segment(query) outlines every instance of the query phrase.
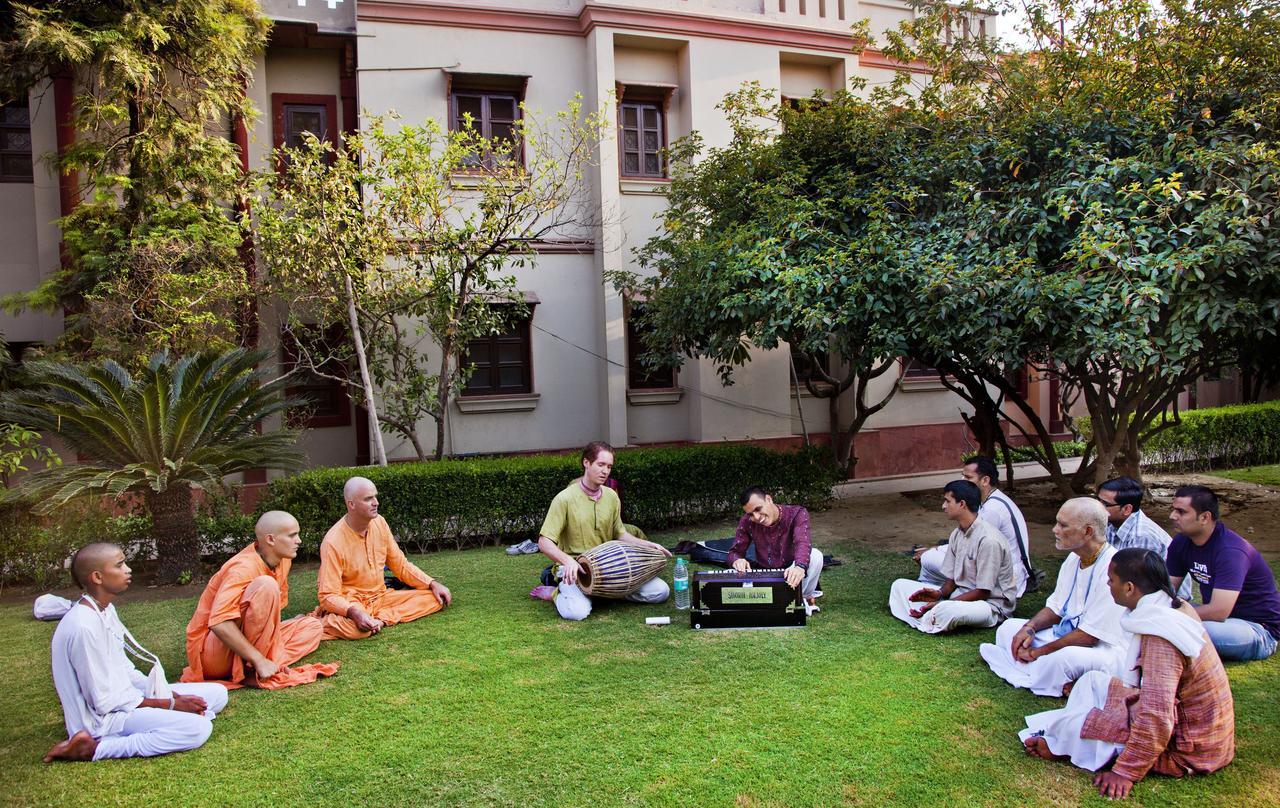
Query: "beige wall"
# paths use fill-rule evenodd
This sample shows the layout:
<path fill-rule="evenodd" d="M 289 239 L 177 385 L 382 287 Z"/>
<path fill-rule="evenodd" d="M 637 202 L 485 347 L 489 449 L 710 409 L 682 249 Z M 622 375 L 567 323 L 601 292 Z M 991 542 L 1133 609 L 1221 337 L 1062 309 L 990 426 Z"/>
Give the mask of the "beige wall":
<path fill-rule="evenodd" d="M 33 183 L 0 183 L 0 283 L 0 295 L 31 290 L 59 268 L 59 231 L 53 223 L 60 215 L 58 176 L 45 158 L 56 153 L 56 119 L 52 86 L 45 85 L 34 89 L 29 98 L 33 162 Z M 15 314 L 0 311 L 0 335 L 8 342 L 49 342 L 57 338 L 62 329 L 62 316 L 35 312 Z"/>

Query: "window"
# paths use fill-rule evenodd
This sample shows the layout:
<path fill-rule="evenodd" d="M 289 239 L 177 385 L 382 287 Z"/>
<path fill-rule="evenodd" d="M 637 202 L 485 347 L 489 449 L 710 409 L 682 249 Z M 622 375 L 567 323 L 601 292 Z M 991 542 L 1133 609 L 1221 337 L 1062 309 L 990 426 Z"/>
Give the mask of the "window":
<path fill-rule="evenodd" d="M 620 126 L 621 136 L 622 174 L 628 176 L 666 178 L 665 145 L 665 120 L 663 104 L 655 101 L 628 101 L 621 104 Z"/>
<path fill-rule="evenodd" d="M 818 367 L 830 374 L 830 363 L 828 351 L 820 351 L 812 360 L 809 355 L 792 344 L 790 349 L 791 359 L 794 364 L 797 382 L 803 387 L 809 379 L 813 377 L 814 385 L 828 384 L 815 372 Z"/>
<path fill-rule="evenodd" d="M 931 366 L 926 365 L 914 359 L 903 359 L 906 364 L 906 368 L 904 374 L 904 379 L 937 379 L 941 375 L 937 369 Z"/>
<path fill-rule="evenodd" d="M 29 183 L 33 181 L 32 140 L 31 140 L 29 110 L 27 103 L 24 101 L 0 107 L 0 182 L 16 182 Z"/>
<path fill-rule="evenodd" d="M 272 98 L 274 125 L 274 141 L 277 148 L 283 146 L 299 148 L 305 145 L 304 134 L 310 132 L 320 140 L 336 144 L 336 100 L 335 96 L 273 93 Z"/>
<path fill-rule="evenodd" d="M 509 315 L 506 329 L 499 333 L 471 340 L 468 344 L 464 361 L 473 367 L 473 371 L 462 392 L 462 396 L 504 395 L 532 393 L 532 368 L 531 333 L 532 303 L 525 316 L 516 316 L 514 311 Z"/>
<path fill-rule="evenodd" d="M 463 161 L 467 165 L 477 167 L 493 167 L 497 161 L 505 158 L 512 159 L 523 166 L 523 144 L 519 136 L 518 122 L 521 118 L 520 107 L 528 77 L 520 76 L 479 74 L 450 74 L 450 127 L 454 130 L 472 129 L 480 136 L 492 142 L 497 152 L 470 155 Z"/>
<path fill-rule="evenodd" d="M 626 319 L 627 362 L 628 370 L 628 388 L 632 390 L 670 390 L 676 388 L 676 369 L 672 367 L 647 368 L 640 360 L 645 350 L 643 335 L 646 329 L 642 322 L 643 308 L 638 304 L 633 304 Z"/>
<path fill-rule="evenodd" d="M 335 325 L 322 330 L 318 327 L 281 332 L 281 361 L 283 370 L 294 374 L 286 391 L 287 397 L 304 401 L 304 405 L 288 410 L 287 419 L 291 427 L 323 428 L 349 426 L 351 422 L 351 403 L 344 382 L 328 376 L 346 377 L 347 370 L 343 363 L 334 356 L 336 347 L 346 338 L 343 326 Z M 319 369 L 324 375 L 314 372 L 308 367 L 299 367 L 301 360 L 298 344 L 299 337 L 307 342 L 315 358 L 325 360 L 319 363 Z"/>

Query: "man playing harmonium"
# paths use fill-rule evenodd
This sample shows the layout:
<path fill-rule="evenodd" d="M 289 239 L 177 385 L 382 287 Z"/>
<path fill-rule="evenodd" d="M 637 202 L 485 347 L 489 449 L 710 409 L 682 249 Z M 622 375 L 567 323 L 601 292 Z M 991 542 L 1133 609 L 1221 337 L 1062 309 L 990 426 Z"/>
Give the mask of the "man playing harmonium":
<path fill-rule="evenodd" d="M 785 582 L 793 588 L 800 587 L 807 614 L 820 611 L 815 602 L 821 594 L 817 589 L 823 565 L 823 554 L 811 545 L 809 515 L 805 507 L 776 504 L 771 495 L 758 486 L 752 486 L 742 491 L 739 500 L 745 515 L 740 520 L 735 533 L 735 540 L 728 554 L 728 560 L 733 569 L 741 573 L 752 567 L 745 555 L 754 543 L 757 562 L 765 568 L 784 569 Z"/>
<path fill-rule="evenodd" d="M 597 440 L 587 445 L 582 452 L 583 475 L 572 482 L 553 499 L 539 532 L 538 547 L 554 563 L 543 571 L 543 583 L 529 592 L 532 598 L 554 602 L 560 617 L 570 620 L 584 620 L 592 611 L 592 600 L 577 585 L 582 569 L 576 556 L 611 540 L 657 549 L 667 558 L 672 554 L 660 545 L 634 536 L 624 528 L 621 518 L 621 504 L 618 495 L 606 485 L 614 463 L 613 448 L 608 444 Z M 656 573 L 625 599 L 643 603 L 662 603 L 670 596 L 670 586 Z"/>

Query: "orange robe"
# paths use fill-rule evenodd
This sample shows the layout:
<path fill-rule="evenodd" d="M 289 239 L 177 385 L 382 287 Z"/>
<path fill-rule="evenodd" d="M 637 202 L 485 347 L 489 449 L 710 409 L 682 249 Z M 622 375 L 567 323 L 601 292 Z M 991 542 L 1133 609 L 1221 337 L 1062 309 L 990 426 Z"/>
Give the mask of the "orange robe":
<path fill-rule="evenodd" d="M 226 621 L 233 621 L 251 644 L 280 668 L 271 678 L 257 682 L 263 689 L 278 689 L 316 681 L 316 677 L 333 675 L 341 663 L 318 663 L 295 667 L 288 667 L 316 649 L 323 636 L 323 624 L 312 615 L 301 615 L 286 621 L 280 621 L 281 610 L 288 602 L 288 575 L 292 560 L 283 558 L 272 571 L 251 544 L 226 562 L 208 582 L 186 631 L 187 666 L 180 677 L 183 682 L 218 681 L 230 688 L 242 687 L 245 676 L 245 662 L 219 639 L 210 627 Z"/>
<path fill-rule="evenodd" d="M 316 612 L 324 621 L 325 639 L 359 639 L 369 636 L 370 632 L 360 630 L 346 614 L 351 605 L 357 605 L 374 618 L 388 625 L 411 621 L 438 611 L 443 607 L 429 587 L 434 580 L 407 559 L 392 536 L 388 523 L 379 515 L 370 524 L 364 535 L 356 533 L 342 517 L 327 533 L 320 547 L 321 562 L 318 577 L 319 605 Z M 385 587 L 384 566 L 390 568 L 397 578 L 415 588 L 411 590 L 393 590 Z"/>

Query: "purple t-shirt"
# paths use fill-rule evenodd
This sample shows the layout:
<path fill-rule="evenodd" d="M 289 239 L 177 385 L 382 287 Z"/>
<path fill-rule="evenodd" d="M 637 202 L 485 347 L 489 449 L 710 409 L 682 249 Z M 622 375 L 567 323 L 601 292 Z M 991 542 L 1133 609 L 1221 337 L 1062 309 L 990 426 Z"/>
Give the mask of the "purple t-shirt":
<path fill-rule="evenodd" d="M 809 564 L 811 551 L 809 516 L 806 509 L 800 506 L 779 505 L 780 516 L 777 522 L 770 526 L 754 523 L 749 515 L 741 518 L 736 531 L 734 543 L 728 554 L 729 565 L 739 558 L 745 557 L 748 548 L 754 543 L 759 568 L 784 568 L 794 564 L 805 568 Z"/>
<path fill-rule="evenodd" d="M 1272 570 L 1256 549 L 1248 541 L 1218 522 L 1208 541 L 1203 546 L 1197 546 L 1184 534 L 1177 534 L 1169 545 L 1166 560 L 1170 577 L 1183 577 L 1189 574 L 1200 584 L 1202 596 L 1206 603 L 1210 602 L 1215 588 L 1240 592 L 1239 596 L 1229 616 L 1265 626 L 1273 636 L 1280 640 L 1280 596 Z"/>

